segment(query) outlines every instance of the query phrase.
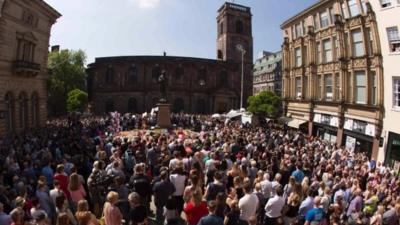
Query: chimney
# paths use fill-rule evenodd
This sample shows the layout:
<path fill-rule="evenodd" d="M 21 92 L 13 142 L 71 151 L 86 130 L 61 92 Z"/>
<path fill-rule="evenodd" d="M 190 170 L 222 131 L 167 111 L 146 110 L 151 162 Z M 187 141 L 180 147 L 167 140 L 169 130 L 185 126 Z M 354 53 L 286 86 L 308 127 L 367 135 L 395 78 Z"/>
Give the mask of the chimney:
<path fill-rule="evenodd" d="M 163 55 L 164 56 L 168 55 L 167 54 L 164 50 Z"/>

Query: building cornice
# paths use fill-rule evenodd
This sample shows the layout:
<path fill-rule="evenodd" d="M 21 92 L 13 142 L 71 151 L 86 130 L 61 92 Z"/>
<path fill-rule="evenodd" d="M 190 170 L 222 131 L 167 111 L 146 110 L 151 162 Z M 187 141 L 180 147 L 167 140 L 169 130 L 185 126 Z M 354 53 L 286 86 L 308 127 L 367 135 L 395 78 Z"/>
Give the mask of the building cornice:
<path fill-rule="evenodd" d="M 281 24 L 281 29 L 283 29 L 289 25 L 291 23 L 295 21 L 299 18 L 306 15 L 311 11 L 322 6 L 327 3 L 332 2 L 332 0 L 321 0 L 316 3 L 305 9 L 299 13 L 285 21 Z"/>

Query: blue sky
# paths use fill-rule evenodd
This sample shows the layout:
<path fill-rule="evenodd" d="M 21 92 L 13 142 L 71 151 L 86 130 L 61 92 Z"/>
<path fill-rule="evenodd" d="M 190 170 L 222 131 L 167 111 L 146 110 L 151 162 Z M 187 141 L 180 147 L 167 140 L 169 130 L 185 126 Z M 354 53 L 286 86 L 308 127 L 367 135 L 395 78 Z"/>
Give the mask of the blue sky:
<path fill-rule="evenodd" d="M 55 8 L 63 15 L 53 27 L 50 41 L 50 45 L 61 45 L 61 49 L 82 49 L 88 54 L 88 63 L 93 62 L 95 57 L 126 55 L 161 55 L 165 50 L 170 55 L 209 58 L 216 59 L 216 22 L 217 10 L 226 1 L 222 0 L 44 0 Z M 235 3 L 246 5 L 252 8 L 253 22 L 254 53 L 255 57 L 263 50 L 272 51 L 279 51 L 283 40 L 280 25 L 283 21 L 294 15 L 318 0 L 236 0 Z"/>

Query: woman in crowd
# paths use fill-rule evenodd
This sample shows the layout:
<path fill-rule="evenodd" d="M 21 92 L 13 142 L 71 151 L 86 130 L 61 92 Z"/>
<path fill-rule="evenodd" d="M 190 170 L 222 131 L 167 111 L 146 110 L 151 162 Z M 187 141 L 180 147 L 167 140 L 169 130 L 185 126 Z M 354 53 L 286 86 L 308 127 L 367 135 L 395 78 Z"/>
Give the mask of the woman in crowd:
<path fill-rule="evenodd" d="M 87 201 L 85 200 L 80 200 L 77 205 L 77 211 L 75 215 L 78 223 L 78 225 L 100 225 L 97 219 L 94 214 L 92 214 L 89 210 L 89 205 Z"/>
<path fill-rule="evenodd" d="M 107 194 L 107 201 L 104 205 L 103 210 L 104 220 L 106 225 L 122 225 L 123 216 L 119 208 L 115 205 L 117 202 L 119 198 L 118 193 L 112 191 Z"/>
<path fill-rule="evenodd" d="M 186 219 L 189 225 L 197 225 L 198 222 L 202 217 L 208 215 L 207 204 L 202 198 L 202 193 L 198 190 L 192 194 L 191 200 L 185 205 L 184 211 L 186 215 Z"/>

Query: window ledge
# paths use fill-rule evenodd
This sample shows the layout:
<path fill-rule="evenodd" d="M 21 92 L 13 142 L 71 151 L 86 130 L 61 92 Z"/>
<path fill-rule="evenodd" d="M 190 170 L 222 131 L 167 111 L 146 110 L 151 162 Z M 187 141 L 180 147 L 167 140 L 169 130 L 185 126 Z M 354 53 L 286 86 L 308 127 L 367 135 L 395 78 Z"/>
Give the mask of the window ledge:
<path fill-rule="evenodd" d="M 396 112 L 400 112 L 400 108 L 391 108 L 391 111 Z"/>
<path fill-rule="evenodd" d="M 395 55 L 400 55 L 400 51 L 396 51 L 398 52 L 390 52 L 389 54 L 390 56 Z"/>
<path fill-rule="evenodd" d="M 395 8 L 394 4 L 393 6 L 385 7 L 383 8 L 381 5 L 381 11 L 389 10 L 390 9 Z"/>

